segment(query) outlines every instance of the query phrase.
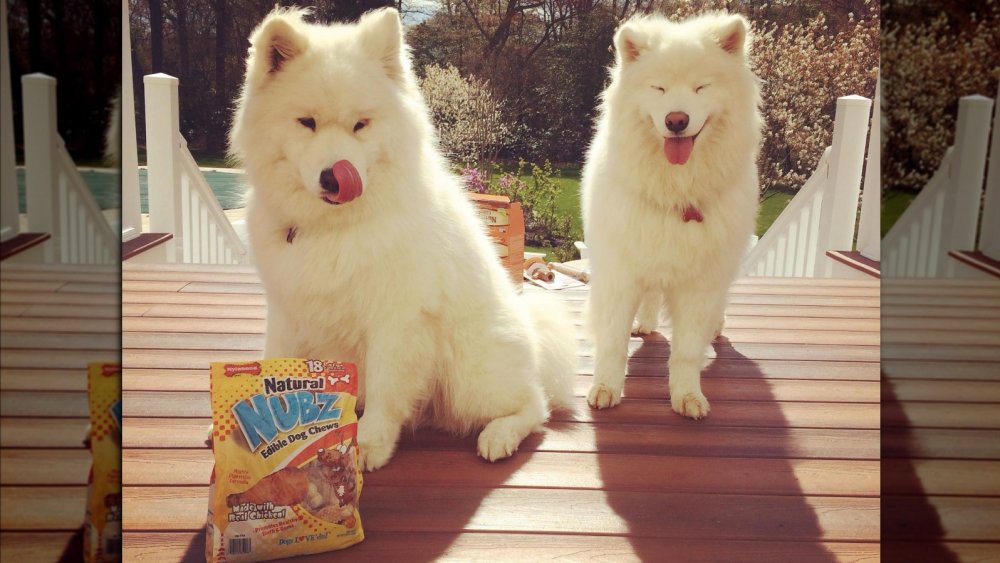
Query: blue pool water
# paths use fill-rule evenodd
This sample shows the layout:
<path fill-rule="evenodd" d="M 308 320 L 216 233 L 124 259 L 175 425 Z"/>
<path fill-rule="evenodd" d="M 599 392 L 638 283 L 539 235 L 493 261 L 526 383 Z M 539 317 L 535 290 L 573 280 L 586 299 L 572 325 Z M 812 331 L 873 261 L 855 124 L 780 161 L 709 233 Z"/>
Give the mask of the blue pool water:
<path fill-rule="evenodd" d="M 223 209 L 241 208 L 245 206 L 245 187 L 242 172 L 206 170 L 203 174 Z M 93 194 L 98 205 L 102 209 L 120 208 L 121 204 L 119 181 L 118 175 L 112 169 L 82 169 L 80 173 Z M 147 169 L 139 169 L 139 177 L 141 213 L 148 213 L 148 193 Z M 26 213 L 25 184 L 25 171 L 23 167 L 17 167 L 17 175 L 20 213 Z"/>

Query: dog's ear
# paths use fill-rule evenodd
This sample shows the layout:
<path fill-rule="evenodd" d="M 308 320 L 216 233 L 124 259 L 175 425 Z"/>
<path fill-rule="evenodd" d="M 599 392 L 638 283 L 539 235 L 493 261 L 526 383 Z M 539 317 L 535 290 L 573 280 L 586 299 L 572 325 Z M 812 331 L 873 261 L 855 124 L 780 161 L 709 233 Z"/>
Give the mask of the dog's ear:
<path fill-rule="evenodd" d="M 732 54 L 742 56 L 746 50 L 749 25 L 747 21 L 743 16 L 734 14 L 724 18 L 722 20 L 716 31 L 715 36 L 720 47 L 725 51 Z"/>
<path fill-rule="evenodd" d="M 381 62 L 385 72 L 392 79 L 397 81 L 401 79 L 405 71 L 403 38 L 404 34 L 398 11 L 393 8 L 383 8 L 365 13 L 358 22 L 362 44 L 368 53 L 372 55 Z"/>
<path fill-rule="evenodd" d="M 252 34 L 250 40 L 252 46 L 250 52 L 251 72 L 258 80 L 280 71 L 289 61 L 302 54 L 308 48 L 308 39 L 298 28 L 303 24 L 303 17 L 307 12 L 303 10 L 288 10 L 279 8 L 270 13 L 255 30 Z"/>
<path fill-rule="evenodd" d="M 642 34 L 629 22 L 620 27 L 616 33 L 614 38 L 614 42 L 616 54 L 619 64 L 631 63 L 637 60 L 642 52 L 648 48 L 648 44 L 645 35 Z"/>

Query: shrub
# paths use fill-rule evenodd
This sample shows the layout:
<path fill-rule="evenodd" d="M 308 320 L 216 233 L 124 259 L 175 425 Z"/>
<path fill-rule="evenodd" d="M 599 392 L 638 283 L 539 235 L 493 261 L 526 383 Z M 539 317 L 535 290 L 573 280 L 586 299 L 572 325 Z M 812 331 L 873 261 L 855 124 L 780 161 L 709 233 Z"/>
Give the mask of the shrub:
<path fill-rule="evenodd" d="M 883 73 L 884 147 L 882 169 L 884 187 L 888 189 L 916 189 L 926 183 L 939 165 L 945 151 L 954 141 L 958 98 L 965 95 L 979 94 L 994 98 L 1000 73 L 997 64 L 997 53 L 1000 48 L 1000 10 L 996 1 L 985 2 L 980 13 L 972 13 L 968 22 L 961 25 L 951 21 L 956 15 L 943 12 L 929 20 L 918 20 L 903 24 L 892 22 L 887 26 L 882 49 Z"/>
<path fill-rule="evenodd" d="M 504 103 L 493 96 L 487 82 L 471 76 L 463 78 L 456 67 L 449 65 L 442 67 L 435 64 L 424 67 L 424 77 L 418 82 L 430 110 L 432 120 L 438 132 L 441 149 L 454 161 L 465 164 L 475 163 L 481 165 L 493 161 L 502 148 L 510 130 L 504 111 Z"/>
<path fill-rule="evenodd" d="M 571 218 L 560 215 L 556 207 L 556 199 L 560 190 L 556 179 L 560 173 L 547 161 L 541 166 L 520 160 L 516 169 L 512 172 L 504 172 L 499 165 L 494 164 L 494 173 L 489 180 L 480 170 L 473 168 L 462 169 L 462 175 L 465 180 L 467 189 L 480 193 L 488 193 L 507 196 L 512 201 L 521 202 L 524 211 L 525 221 L 525 243 L 530 246 L 541 247 L 552 247 L 554 256 L 557 261 L 573 260 L 575 256 L 574 240 L 580 235 L 574 232 Z M 521 178 L 530 165 L 531 177 L 530 183 Z"/>
<path fill-rule="evenodd" d="M 821 13 L 804 23 L 787 25 L 780 29 L 773 25 L 755 32 L 752 63 L 762 82 L 763 112 L 765 120 L 764 138 L 759 161 L 762 190 L 785 186 L 801 187 L 814 170 L 825 148 L 832 143 L 833 125 L 837 97 L 855 94 L 871 98 L 874 94 L 879 60 L 879 29 L 877 17 L 852 23 L 835 35 L 828 35 L 825 15 Z"/>

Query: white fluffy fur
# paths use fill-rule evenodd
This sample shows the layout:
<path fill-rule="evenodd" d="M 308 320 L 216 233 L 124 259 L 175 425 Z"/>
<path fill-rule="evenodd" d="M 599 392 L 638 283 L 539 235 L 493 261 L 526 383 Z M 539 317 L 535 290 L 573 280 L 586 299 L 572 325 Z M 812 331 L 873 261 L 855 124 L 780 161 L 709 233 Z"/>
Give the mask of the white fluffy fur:
<path fill-rule="evenodd" d="M 252 190 L 248 213 L 248 228 L 255 260 L 266 291 L 268 309 L 265 352 L 266 357 L 315 357 L 357 362 L 365 411 L 358 433 L 365 470 L 373 470 L 389 462 L 403 425 L 426 423 L 461 434 L 479 429 L 478 454 L 491 461 L 511 455 L 526 436 L 547 420 L 550 404 L 568 401 L 577 345 L 567 316 L 548 302 L 531 307 L 516 292 L 498 260 L 473 207 L 437 149 L 434 132 L 410 65 L 397 12 L 388 8 L 367 14 L 356 24 L 317 25 L 303 21 L 304 11 L 276 10 L 253 32 L 244 88 L 236 112 L 231 139 L 232 154 L 244 164 Z M 364 183 L 363 196 L 342 205 L 333 206 L 320 199 L 320 171 L 345 158 L 357 168 Z M 296 121 L 303 116 L 315 118 L 315 132 Z M 370 124 L 355 133 L 354 125 L 365 118 Z M 286 241 L 290 227 L 296 229 L 292 243 Z"/>
<path fill-rule="evenodd" d="M 727 294 L 754 228 L 758 194 L 756 158 L 760 142 L 759 83 L 747 65 L 748 26 L 741 16 L 710 14 L 677 23 L 656 16 L 634 19 L 622 24 L 615 36 L 617 59 L 603 100 L 597 131 L 584 167 L 582 194 L 586 243 L 590 249 L 592 275 L 590 313 L 595 341 L 595 381 L 587 399 L 595 409 L 618 405 L 623 387 L 630 327 L 643 334 L 656 329 L 663 306 L 669 311 L 672 327 L 669 380 L 672 409 L 686 416 L 699 419 L 709 413 L 709 404 L 701 389 L 700 376 L 710 341 L 722 331 Z M 687 163 L 672 165 L 664 155 L 665 117 L 670 112 L 686 112 L 690 117 L 689 132 L 699 132 Z M 683 210 L 691 204 L 701 211 L 705 222 L 683 222 Z"/>

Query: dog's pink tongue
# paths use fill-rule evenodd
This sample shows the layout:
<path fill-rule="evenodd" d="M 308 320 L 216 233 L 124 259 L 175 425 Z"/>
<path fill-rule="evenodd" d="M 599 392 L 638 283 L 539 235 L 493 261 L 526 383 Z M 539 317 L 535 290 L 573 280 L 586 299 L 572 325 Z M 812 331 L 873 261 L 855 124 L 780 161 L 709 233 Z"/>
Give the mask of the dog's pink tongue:
<path fill-rule="evenodd" d="M 670 163 L 680 165 L 685 164 L 689 158 L 692 151 L 694 140 L 694 136 L 687 136 L 689 137 L 669 138 L 665 139 L 664 144 L 664 151 L 666 156 Z"/>
<path fill-rule="evenodd" d="M 331 194 L 323 196 L 329 201 L 339 203 L 346 203 L 361 196 L 363 189 L 360 175 L 356 168 L 347 160 L 342 160 L 335 163 L 332 167 L 332 172 L 339 186 L 339 190 L 337 194 Z"/>

